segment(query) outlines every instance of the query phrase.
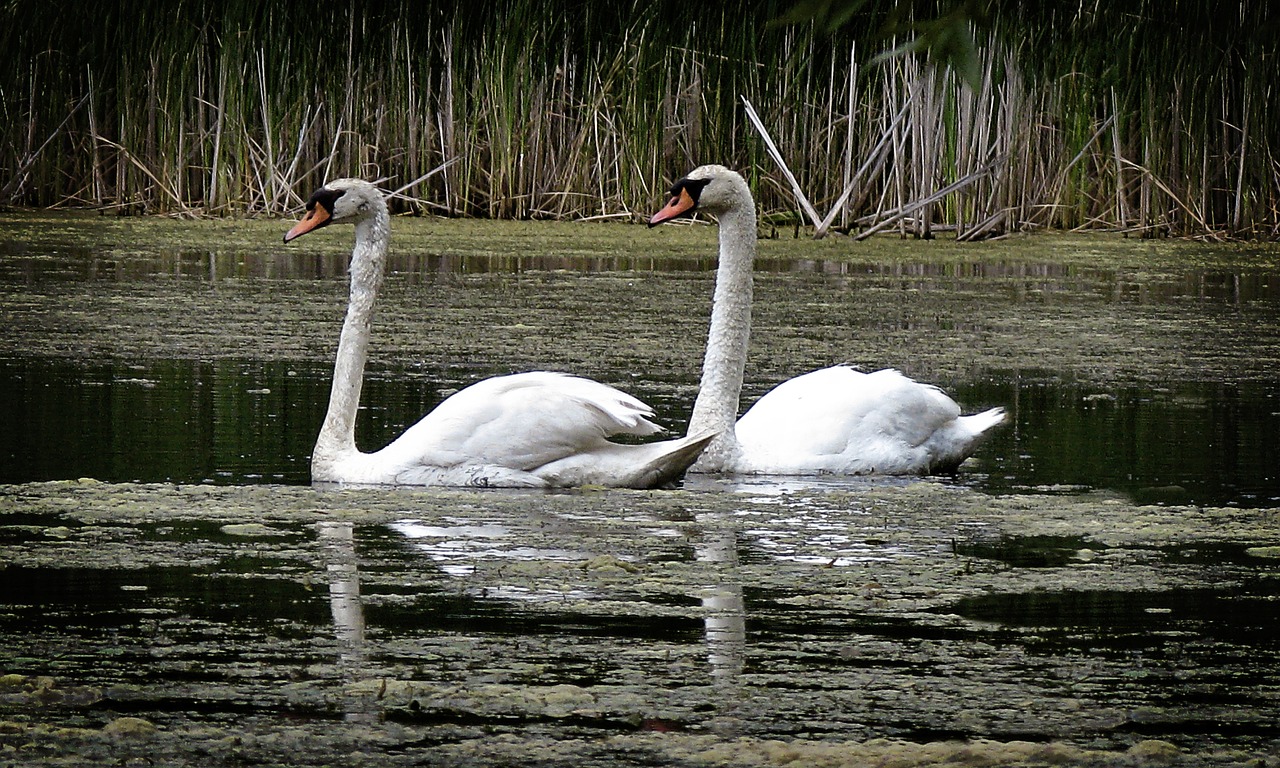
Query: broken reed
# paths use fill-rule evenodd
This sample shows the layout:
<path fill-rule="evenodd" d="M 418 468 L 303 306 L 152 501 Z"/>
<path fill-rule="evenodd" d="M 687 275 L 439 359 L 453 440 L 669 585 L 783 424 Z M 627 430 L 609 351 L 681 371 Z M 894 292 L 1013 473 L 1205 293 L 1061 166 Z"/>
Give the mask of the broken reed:
<path fill-rule="evenodd" d="M 391 189 L 449 165 L 406 190 L 405 206 L 453 216 L 574 218 L 626 216 L 654 208 L 670 181 L 698 163 L 720 162 L 751 171 L 762 208 L 781 219 L 794 215 L 796 200 L 741 111 L 740 95 L 752 101 L 809 199 L 824 213 L 839 203 L 835 227 L 926 235 L 943 226 L 973 239 L 1029 227 L 1106 227 L 1160 234 L 1220 233 L 1272 237 L 1280 231 L 1278 128 L 1264 114 L 1268 84 L 1280 81 L 1275 55 L 1252 47 L 1269 20 L 1266 4 L 1243 3 L 1232 22 L 1221 21 L 1218 6 L 1174 5 L 1184 24 L 1219 25 L 1190 38 L 1178 26 L 1124 25 L 1122 17 L 993 14 L 998 27 L 981 34 L 982 81 L 974 88 L 911 57 L 871 63 L 886 42 L 868 39 L 873 22 L 830 37 L 802 27 L 768 27 L 788 4 L 767 2 L 733 12 L 684 3 L 635 3 L 628 9 L 586 3 L 571 9 L 518 0 L 498 4 L 340 6 L 318 15 L 303 3 L 262 4 L 233 0 L 226 3 L 122 4 L 101 16 L 60 14 L 53 4 L 32 5 L 0 25 L 0 43 L 10 59 L 0 82 L 0 201 L 35 206 L 86 205 L 131 211 L 253 214 L 288 212 L 324 179 L 347 175 L 386 179 Z M 1150 1 L 1132 18 L 1170 13 Z"/>

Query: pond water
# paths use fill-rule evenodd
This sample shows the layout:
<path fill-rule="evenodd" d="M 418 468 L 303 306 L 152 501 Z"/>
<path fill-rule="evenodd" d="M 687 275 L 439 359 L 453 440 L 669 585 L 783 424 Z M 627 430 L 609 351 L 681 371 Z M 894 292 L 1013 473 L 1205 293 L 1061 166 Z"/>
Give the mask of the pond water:
<path fill-rule="evenodd" d="M 0 747 L 39 761 L 326 764 L 334 753 L 384 765 L 707 765 L 1143 762 L 1280 764 L 1280 631 L 1272 609 L 1280 594 L 1280 251 L 1229 246 L 1050 235 L 969 246 L 946 243 L 763 240 L 745 403 L 792 374 L 835 362 L 894 368 L 942 386 L 969 411 L 1003 404 L 1012 417 L 954 478 L 688 481 L 683 491 L 537 494 L 391 490 L 320 492 L 308 488 L 308 458 L 326 401 L 350 232 L 282 247 L 279 222 L 187 222 L 0 214 L 0 303 L 9 327 L 0 348 L 0 512 Z M 385 443 L 452 392 L 484 376 L 534 368 L 572 370 L 628 389 L 657 407 L 659 422 L 679 432 L 693 403 L 709 298 L 714 234 L 707 228 L 397 220 L 392 269 L 378 312 L 357 437 L 367 450 Z"/>
<path fill-rule="evenodd" d="M 945 387 L 969 410 L 1004 404 L 1013 417 L 965 472 L 965 483 L 992 492 L 1063 488 L 1111 489 L 1145 501 L 1266 507 L 1280 500 L 1280 376 L 1276 376 L 1280 279 L 1273 254 L 1180 244 L 1136 251 L 1128 243 L 1045 238 L 1045 242 L 973 247 L 880 245 L 880 261 L 827 259 L 828 244 L 764 240 L 758 272 L 756 323 L 744 404 L 787 376 L 847 359 L 866 369 L 890 366 Z M 16 325 L 0 358 L 0 397 L 13 404 L 0 428 L 0 483 L 88 476 L 106 480 L 307 483 L 307 456 L 323 412 L 345 267 L 343 237 L 317 242 L 320 252 L 172 246 L 173 228 L 159 230 L 159 244 L 129 241 L 86 244 L 52 226 L 0 244 L 0 284 Z M 357 434 L 366 450 L 381 446 L 452 392 L 484 376 L 540 367 L 574 371 L 622 386 L 650 401 L 673 431 L 688 420 L 700 356 L 714 245 L 704 236 L 619 246 L 644 230 L 622 226 L 577 226 L 577 240 L 543 225 L 444 238 L 415 229 L 393 254 Z"/>
<path fill-rule="evenodd" d="M 0 431 L 1 483 L 92 477 L 107 481 L 307 484 L 309 454 L 327 399 L 330 366 L 308 361 L 173 360 L 137 363 L 12 358 L 0 360 L 0 399 L 16 406 Z M 1011 424 L 994 435 L 957 481 L 987 492 L 1105 489 L 1125 493 L 1142 502 L 1275 507 L 1280 501 L 1280 383 L 1169 382 L 1162 386 L 1116 385 L 1105 387 L 995 371 L 974 382 L 959 382 L 949 391 L 972 408 L 1004 403 L 1012 412 Z M 390 441 L 447 394 L 485 375 L 484 370 L 374 368 L 366 374 L 365 405 L 357 432 L 366 451 Z M 663 423 L 675 430 L 688 420 L 691 398 L 658 393 L 665 387 L 687 394 L 690 382 L 640 382 Z"/>

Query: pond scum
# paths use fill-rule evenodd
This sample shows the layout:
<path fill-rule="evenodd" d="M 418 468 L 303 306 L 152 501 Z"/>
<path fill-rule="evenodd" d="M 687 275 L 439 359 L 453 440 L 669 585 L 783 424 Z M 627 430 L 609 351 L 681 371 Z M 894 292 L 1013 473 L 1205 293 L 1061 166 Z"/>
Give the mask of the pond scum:
<path fill-rule="evenodd" d="M 944 227 L 974 239 L 1032 227 L 1113 228 L 1150 235 L 1275 236 L 1280 225 L 1280 125 L 1265 112 L 1277 74 L 1274 5 L 1259 1 L 1048 5 L 1027 8 L 1004 0 L 812 3 L 766 0 L 727 10 L 717 4 L 660 2 L 542 4 L 537 2 L 332 4 L 316 14 L 312 3 L 197 2 L 105 4 L 92 14 L 69 14 L 57 3 L 5 3 L 0 19 L 0 205 L 89 206 L 129 213 L 276 214 L 295 209 L 319 181 L 340 176 L 386 177 L 389 188 L 405 186 L 403 208 L 453 216 L 540 218 L 628 217 L 654 207 L 670 181 L 700 162 L 722 162 L 748 171 L 765 212 L 793 218 L 797 199 L 745 116 L 743 98 L 752 102 L 812 205 L 842 230 L 884 225 L 922 237 Z M 880 55 L 914 38 L 931 54 Z M 964 62 L 964 78 L 945 65 Z"/>
<path fill-rule="evenodd" d="M 1 594 L 8 595 L 0 621 L 0 763 L 9 766 L 437 766 L 835 768 L 938 766 L 1280 766 L 1275 716 L 1280 669 L 1274 611 L 1280 519 L 1273 510 L 1140 506 L 1107 494 L 989 496 L 930 481 L 770 493 L 753 490 L 531 494 L 291 487 L 109 484 L 85 480 L 0 486 Z"/>

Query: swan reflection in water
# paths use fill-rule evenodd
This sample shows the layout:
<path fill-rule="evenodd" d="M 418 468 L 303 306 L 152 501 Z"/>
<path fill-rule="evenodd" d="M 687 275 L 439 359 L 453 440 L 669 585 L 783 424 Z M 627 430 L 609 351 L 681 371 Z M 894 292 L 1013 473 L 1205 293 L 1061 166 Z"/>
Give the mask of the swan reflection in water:
<path fill-rule="evenodd" d="M 367 657 L 364 614 L 360 591 L 358 559 L 355 548 L 354 526 L 351 522 L 325 521 L 318 524 L 317 528 L 326 570 L 330 606 L 338 652 L 337 663 L 343 685 L 367 678 L 370 673 L 364 668 Z M 351 722 L 376 722 L 378 714 L 367 697 L 349 695 L 344 699 L 344 719 Z"/>
<path fill-rule="evenodd" d="M 700 597 L 704 613 L 705 639 L 713 680 L 722 693 L 736 690 L 745 666 L 746 644 L 745 607 L 742 582 L 738 570 L 738 556 L 736 534 L 733 530 L 711 530 L 700 541 L 695 543 L 697 561 L 718 564 L 721 582 L 705 587 Z"/>
<path fill-rule="evenodd" d="M 737 546 L 735 532 L 709 525 L 692 543 L 697 561 L 716 564 L 721 578 L 694 593 L 701 603 L 708 660 L 713 683 L 723 690 L 736 684 L 744 669 L 746 634 L 742 584 L 737 574 Z M 416 548 L 431 558 L 443 572 L 460 578 L 472 575 L 479 561 L 510 560 L 579 563 L 588 562 L 604 554 L 586 549 L 536 547 L 522 542 L 519 532 L 499 523 L 476 524 L 469 522 L 451 526 L 430 525 L 417 521 L 405 520 L 390 524 L 390 528 L 408 538 Z M 536 592 L 524 587 L 498 585 L 484 588 L 485 597 L 538 602 L 568 599 L 589 599 L 601 596 L 587 590 L 574 588 Z M 663 528 L 649 531 L 665 541 L 685 536 L 685 531 Z"/>
<path fill-rule="evenodd" d="M 421 556 L 418 568 L 428 564 L 438 572 L 484 600 L 514 607 L 615 598 L 586 579 L 528 583 L 519 578 L 528 569 L 512 568 L 513 578 L 503 579 L 502 563 L 531 563 L 580 565 L 607 558 L 628 569 L 654 557 L 698 562 L 704 576 L 668 598 L 691 597 L 699 604 L 687 610 L 701 618 L 707 678 L 718 706 L 707 726 L 722 732 L 732 732 L 738 719 L 748 648 L 744 579 L 740 567 L 744 547 L 749 547 L 753 558 L 841 566 L 914 556 L 914 552 L 873 542 L 867 531 L 882 524 L 870 509 L 833 509 L 809 503 L 812 493 L 827 490 L 828 483 L 787 478 L 757 478 L 724 480 L 698 479 L 693 487 L 736 494 L 742 502 L 736 511 L 677 510 L 674 517 L 629 519 L 630 538 L 643 537 L 650 555 L 628 555 L 606 545 L 617 537 L 600 535 L 599 525 L 609 525 L 608 519 L 551 513 L 504 515 L 496 509 L 487 518 L 464 517 L 402 520 L 386 526 Z M 353 531 L 350 523 L 326 522 L 319 526 L 329 580 L 329 593 L 341 668 L 348 679 L 372 679 L 380 676 L 367 662 L 374 652 L 367 647 Z M 908 478 L 841 479 L 846 490 L 868 483 L 913 483 Z M 352 701 L 353 707 L 378 705 L 366 696 L 363 705 Z M 422 611 L 431 611 L 430 603 L 419 603 Z"/>

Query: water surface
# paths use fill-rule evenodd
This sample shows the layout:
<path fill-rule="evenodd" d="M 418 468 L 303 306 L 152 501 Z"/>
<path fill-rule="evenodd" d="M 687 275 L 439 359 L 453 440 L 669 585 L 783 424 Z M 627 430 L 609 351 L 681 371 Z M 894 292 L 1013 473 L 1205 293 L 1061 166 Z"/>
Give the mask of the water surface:
<path fill-rule="evenodd" d="M 161 361 L 144 364 L 104 363 L 88 366 L 64 360 L 21 358 L 0 360 L 0 398 L 18 407 L 0 429 L 1 483 L 91 477 L 109 481 L 307 484 L 310 451 L 327 401 L 330 367 L 316 362 Z M 1115 490 L 1147 503 L 1272 506 L 1280 502 L 1280 386 L 1248 382 L 1234 385 L 1187 382 L 1159 388 L 1130 385 L 1097 386 L 992 372 L 986 380 L 957 384 L 950 392 L 971 409 L 1005 403 L 1012 418 L 962 471 L 958 481 L 987 492 Z M 363 449 L 374 450 L 395 437 L 448 394 L 490 372 L 423 367 L 369 370 L 357 433 Z M 693 383 L 645 381 L 614 372 L 609 380 L 623 380 L 660 410 L 658 420 L 676 432 L 688 420 Z"/>
<path fill-rule="evenodd" d="M 1223 246 L 1047 236 L 978 246 L 888 239 L 869 243 L 762 240 L 751 354 L 743 406 L 787 376 L 843 360 L 868 370 L 890 366 L 948 389 L 969 411 L 1003 404 L 1013 417 L 965 470 L 963 481 L 986 492 L 1108 488 L 1151 502 L 1267 506 L 1280 497 L 1280 271 L 1275 253 Z M 0 294 L 15 323 L 0 351 L 0 395 L 13 405 L 0 432 L 0 482 L 88 477 L 110 480 L 234 483 L 306 483 L 310 446 L 321 420 L 343 295 L 349 232 L 339 229 L 297 247 L 280 245 L 273 222 L 170 222 L 16 217 L 0 249 Z M 715 245 L 711 228 L 646 229 L 622 225 L 494 225 L 397 219 L 388 283 L 379 308 L 357 440 L 368 450 L 382 446 L 448 394 L 484 376 L 538 368 L 574 371 L 621 387 L 653 403 L 663 424 L 679 432 L 695 396 Z"/>
<path fill-rule="evenodd" d="M 1268 249 L 1094 237 L 1039 237 L 968 246 L 944 242 L 763 241 L 744 404 L 795 373 L 846 360 L 867 369 L 890 366 L 944 387 L 969 411 L 1002 404 L 1012 417 L 954 478 L 691 479 L 682 491 L 535 493 L 308 488 L 307 459 L 325 407 L 333 346 L 343 307 L 349 233 L 335 227 L 295 248 L 280 245 L 280 222 L 187 222 L 0 214 L 0 303 L 9 326 L 0 346 L 0 592 L 0 744 L 36 764 L 274 764 L 485 765 L 1079 764 L 1276 765 L 1280 653 L 1272 607 L 1279 599 L 1280 509 L 1280 260 Z M 392 271 L 379 307 L 357 436 L 363 448 L 378 448 L 450 393 L 484 376 L 536 368 L 578 371 L 641 395 L 677 433 L 689 417 L 705 331 L 715 233 L 709 229 L 397 220 Z"/>

